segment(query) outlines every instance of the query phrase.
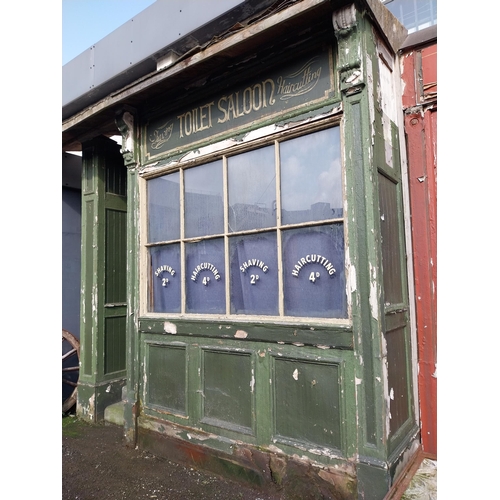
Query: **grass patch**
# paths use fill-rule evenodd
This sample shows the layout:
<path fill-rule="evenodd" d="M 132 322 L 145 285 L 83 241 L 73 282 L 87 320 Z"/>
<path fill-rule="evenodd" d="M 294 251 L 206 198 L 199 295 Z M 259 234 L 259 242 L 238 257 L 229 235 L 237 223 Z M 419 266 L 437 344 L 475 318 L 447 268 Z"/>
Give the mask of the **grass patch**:
<path fill-rule="evenodd" d="M 77 418 L 76 416 L 72 415 L 62 414 L 62 433 L 63 437 L 79 437 L 82 435 L 82 431 L 85 426 L 90 425 L 85 422 Z"/>

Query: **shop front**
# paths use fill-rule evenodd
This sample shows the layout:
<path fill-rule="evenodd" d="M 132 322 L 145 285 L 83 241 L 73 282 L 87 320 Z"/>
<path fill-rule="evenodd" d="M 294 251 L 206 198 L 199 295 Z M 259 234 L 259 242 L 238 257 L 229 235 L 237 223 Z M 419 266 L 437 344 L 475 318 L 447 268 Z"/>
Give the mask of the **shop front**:
<path fill-rule="evenodd" d="M 234 474 L 259 484 L 274 483 L 300 498 L 383 498 L 419 446 L 412 319 L 411 270 L 407 266 L 409 236 L 405 230 L 407 211 L 399 68 L 395 55 L 406 31 L 379 2 L 335 2 L 303 0 L 242 27 L 149 80 L 136 83 L 137 96 L 116 109 L 116 122 L 123 138 L 121 149 L 102 136 L 83 141 L 82 365 L 78 412 L 98 421 L 108 405 L 124 397 L 124 431 L 128 441 L 174 459 L 225 474 Z"/>

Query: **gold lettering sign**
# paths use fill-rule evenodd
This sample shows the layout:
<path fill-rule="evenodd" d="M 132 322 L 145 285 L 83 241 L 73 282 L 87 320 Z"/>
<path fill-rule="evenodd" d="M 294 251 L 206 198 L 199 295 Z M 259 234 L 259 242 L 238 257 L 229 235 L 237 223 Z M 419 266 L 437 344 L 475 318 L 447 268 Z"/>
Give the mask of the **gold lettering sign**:
<path fill-rule="evenodd" d="M 313 103 L 323 103 L 334 95 L 331 49 L 324 48 L 314 55 L 275 71 L 271 74 L 235 89 L 231 92 L 200 103 L 175 115 L 151 120 L 146 126 L 145 139 L 146 157 L 151 158 L 161 153 L 183 151 L 199 142 L 211 137 L 216 138 L 241 129 L 261 119 L 300 109 Z"/>

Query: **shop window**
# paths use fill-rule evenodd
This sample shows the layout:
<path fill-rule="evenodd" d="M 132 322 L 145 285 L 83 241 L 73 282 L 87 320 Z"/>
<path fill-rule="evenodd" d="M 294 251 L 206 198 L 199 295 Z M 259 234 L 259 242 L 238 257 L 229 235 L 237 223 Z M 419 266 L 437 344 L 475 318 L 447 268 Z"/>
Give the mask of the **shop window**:
<path fill-rule="evenodd" d="M 342 168 L 340 149 L 340 130 L 338 126 L 291 138 L 285 138 L 254 149 L 227 156 L 205 164 L 180 170 L 147 180 L 148 213 L 149 311 L 159 313 L 238 315 L 258 315 L 277 317 L 347 318 L 345 279 Z"/>

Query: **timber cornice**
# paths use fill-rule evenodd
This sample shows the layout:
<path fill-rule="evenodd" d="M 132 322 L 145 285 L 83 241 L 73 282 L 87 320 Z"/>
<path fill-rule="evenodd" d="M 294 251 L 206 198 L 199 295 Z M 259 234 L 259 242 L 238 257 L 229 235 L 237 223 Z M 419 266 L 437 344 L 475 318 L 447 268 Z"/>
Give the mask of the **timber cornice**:
<path fill-rule="evenodd" d="M 117 107 L 128 105 L 139 109 L 142 103 L 163 95 L 171 89 L 198 78 L 206 69 L 212 71 L 216 65 L 226 66 L 239 57 L 267 43 L 271 43 L 278 37 L 286 35 L 291 30 L 313 25 L 314 21 L 331 14 L 331 0 L 302 0 L 283 10 L 262 19 L 217 42 L 210 44 L 188 57 L 181 58 L 172 66 L 146 75 L 129 85 L 111 94 L 62 122 L 63 146 L 76 142 L 80 142 L 90 129 L 94 135 L 99 134 L 116 134 L 116 125 L 114 121 L 114 114 Z"/>
<path fill-rule="evenodd" d="M 202 47 L 197 47 L 189 53 L 185 54 L 172 66 L 150 73 L 139 78 L 133 83 L 111 93 L 104 98 L 80 111 L 62 122 L 62 144 L 64 149 L 80 149 L 81 142 L 101 134 L 109 136 L 117 134 L 115 113 L 118 108 L 127 105 L 139 110 L 143 104 L 165 96 L 172 89 L 178 88 L 197 80 L 206 73 L 210 74 L 217 67 L 228 67 L 240 58 L 251 53 L 268 44 L 271 48 L 276 40 L 296 31 L 313 30 L 316 23 L 332 15 L 334 11 L 353 4 L 361 11 L 366 11 L 379 28 L 393 50 L 398 50 L 406 35 L 406 31 L 392 14 L 377 0 L 300 0 L 293 3 L 288 7 L 271 14 L 265 13 L 264 17 L 242 27 L 233 33 L 221 34 L 221 39 L 214 39 Z"/>

